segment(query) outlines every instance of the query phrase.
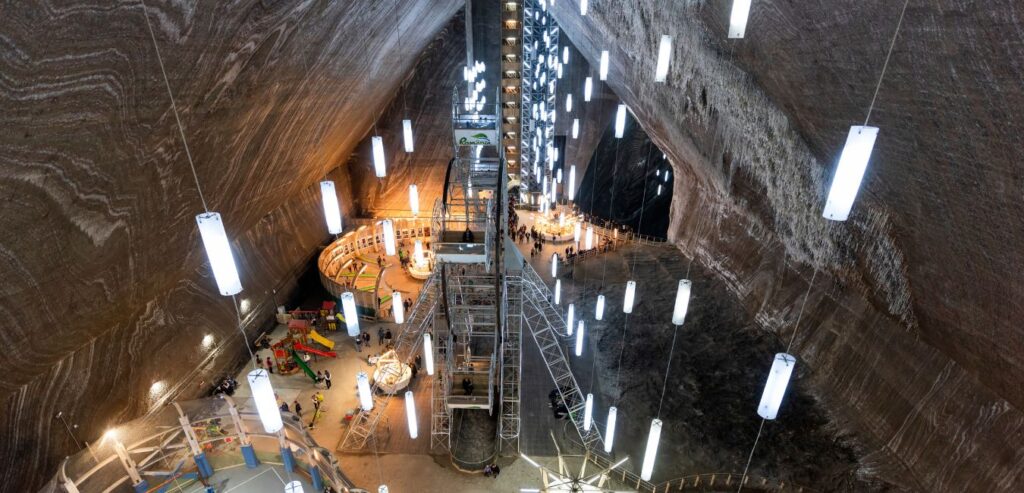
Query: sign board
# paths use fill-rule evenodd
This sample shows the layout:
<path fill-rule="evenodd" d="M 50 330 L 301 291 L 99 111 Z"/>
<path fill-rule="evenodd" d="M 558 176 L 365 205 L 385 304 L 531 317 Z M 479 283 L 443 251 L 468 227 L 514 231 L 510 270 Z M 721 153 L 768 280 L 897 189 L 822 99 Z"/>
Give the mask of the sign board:
<path fill-rule="evenodd" d="M 492 129 L 456 129 L 454 133 L 456 141 L 459 146 L 484 145 L 488 145 L 497 146 L 498 144 L 496 131 Z"/>

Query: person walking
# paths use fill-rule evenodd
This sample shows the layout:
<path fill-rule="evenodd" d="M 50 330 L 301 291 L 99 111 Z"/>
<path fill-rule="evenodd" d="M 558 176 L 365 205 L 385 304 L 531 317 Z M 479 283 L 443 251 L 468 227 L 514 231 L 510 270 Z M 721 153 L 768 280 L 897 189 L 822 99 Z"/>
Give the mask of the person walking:
<path fill-rule="evenodd" d="M 383 346 L 384 342 L 384 338 L 385 332 L 383 328 L 384 327 L 379 327 L 377 331 L 378 339 L 378 344 Z"/>
<path fill-rule="evenodd" d="M 392 340 L 392 334 L 389 328 L 385 333 L 385 342 L 386 344 L 390 344 Z"/>
<path fill-rule="evenodd" d="M 357 350 L 357 352 L 361 353 L 362 343 L 362 339 L 361 335 L 357 335 L 354 339 L 355 339 L 355 346 Z"/>
<path fill-rule="evenodd" d="M 273 368 L 273 363 L 272 358 L 268 356 L 266 359 L 266 366 L 269 373 L 272 374 L 274 373 Z"/>
<path fill-rule="evenodd" d="M 495 463 L 494 463 L 490 465 L 493 479 L 494 477 L 496 480 L 500 472 L 500 467 Z"/>
<path fill-rule="evenodd" d="M 318 386 L 323 382 L 324 382 L 324 376 L 322 372 L 318 370 L 316 376 L 316 380 L 315 385 Z"/>
<path fill-rule="evenodd" d="M 302 413 L 302 408 L 298 400 L 296 398 L 293 402 L 293 407 L 295 414 L 301 417 Z"/>
<path fill-rule="evenodd" d="M 327 390 L 331 389 L 332 383 L 331 375 L 329 371 L 330 370 L 324 370 L 324 379 L 326 387 Z"/>
<path fill-rule="evenodd" d="M 370 333 L 362 332 L 361 336 L 363 340 L 363 342 L 368 348 L 371 342 L 371 336 L 368 334 Z"/>
<path fill-rule="evenodd" d="M 317 398 L 316 392 L 311 396 L 311 400 L 313 404 L 315 412 L 316 411 L 318 411 L 320 407 L 320 402 Z"/>

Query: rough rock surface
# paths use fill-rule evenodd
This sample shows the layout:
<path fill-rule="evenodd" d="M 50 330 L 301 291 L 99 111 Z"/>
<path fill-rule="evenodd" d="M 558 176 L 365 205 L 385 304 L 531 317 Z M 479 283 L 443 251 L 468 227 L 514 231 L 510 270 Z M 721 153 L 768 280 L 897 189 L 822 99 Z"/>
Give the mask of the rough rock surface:
<path fill-rule="evenodd" d="M 589 61 L 596 61 L 602 48 L 611 50 L 610 86 L 626 102 L 657 145 L 669 154 L 675 176 L 670 233 L 676 244 L 722 278 L 763 327 L 785 339 L 794 332 L 803 295 L 814 281 L 793 350 L 810 369 L 810 385 L 843 430 L 854 432 L 865 445 L 861 472 L 914 491 L 1011 491 L 1024 480 L 1024 452 L 1016 443 L 1024 423 L 1020 378 L 1024 367 L 1021 327 L 1024 285 L 1018 281 L 1024 259 L 1012 245 L 1024 232 L 1024 219 L 1011 206 L 1020 201 L 1019 150 L 1011 143 L 1023 124 L 1005 110 L 1019 105 L 1021 68 L 1005 61 L 1020 59 L 1023 45 L 998 33 L 1018 31 L 1020 5 L 1006 1 L 979 6 L 953 0 L 911 5 L 871 122 L 883 128 L 852 218 L 841 225 L 819 217 L 829 178 L 849 125 L 862 123 L 901 4 L 897 2 L 755 2 L 747 38 L 738 42 L 723 39 L 729 3 L 689 1 L 672 10 L 655 0 L 630 2 L 600 2 L 582 19 L 574 2 L 558 2 L 553 10 L 562 28 Z M 674 35 L 675 49 L 668 84 L 652 82 L 657 40 L 662 33 Z"/>
<path fill-rule="evenodd" d="M 0 491 L 31 491 L 50 476 L 60 457 L 76 450 L 55 414 L 61 410 L 77 425 L 79 438 L 92 441 L 107 427 L 144 413 L 170 397 L 188 397 L 207 390 L 223 371 L 238 364 L 241 354 L 231 301 L 218 295 L 198 240 L 194 215 L 202 210 L 139 3 L 84 2 L 71 5 L 44 3 L 8 5 L 0 18 L 0 106 L 0 194 L 7 198 L 0 275 L 4 280 L 0 309 L 3 316 L 0 392 Z M 209 207 L 222 213 L 235 248 L 244 291 L 238 296 L 250 335 L 272 314 L 276 291 L 287 290 L 326 237 L 316 182 L 343 163 L 414 64 L 417 56 L 461 5 L 459 0 L 404 2 L 396 15 L 392 3 L 362 0 L 341 2 L 268 3 L 260 2 L 150 3 L 149 13 Z M 333 174 L 343 198 L 351 197 L 345 169 Z M 146 400 L 153 382 L 171 383 L 167 392 Z M 395 40 L 396 20 L 402 25 L 402 47 Z M 200 346 L 206 334 L 214 335 L 211 350 Z"/>

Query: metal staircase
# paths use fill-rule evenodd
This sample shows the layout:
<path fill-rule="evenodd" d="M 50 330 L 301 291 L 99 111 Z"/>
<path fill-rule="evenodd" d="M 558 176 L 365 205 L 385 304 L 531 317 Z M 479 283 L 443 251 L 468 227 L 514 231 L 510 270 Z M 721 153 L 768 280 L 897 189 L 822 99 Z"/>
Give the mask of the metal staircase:
<path fill-rule="evenodd" d="M 422 336 L 433 324 L 438 299 L 437 274 L 435 273 L 428 278 L 424 285 L 404 327 L 395 340 L 395 352 L 398 358 L 407 364 L 411 364 L 422 343 Z M 361 411 L 353 418 L 348 431 L 338 446 L 338 450 L 351 451 L 362 449 L 366 444 L 386 410 L 392 394 L 381 391 L 375 382 L 372 387 L 373 405 L 370 411 Z"/>

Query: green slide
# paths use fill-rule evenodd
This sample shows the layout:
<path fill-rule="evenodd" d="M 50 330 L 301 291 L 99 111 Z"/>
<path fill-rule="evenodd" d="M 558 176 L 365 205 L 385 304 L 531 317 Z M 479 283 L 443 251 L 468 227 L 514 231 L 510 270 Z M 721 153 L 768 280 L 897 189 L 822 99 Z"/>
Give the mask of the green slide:
<path fill-rule="evenodd" d="M 304 372 L 308 376 L 316 383 L 317 380 L 316 375 L 301 358 L 294 350 L 290 350 L 291 357 Z"/>

